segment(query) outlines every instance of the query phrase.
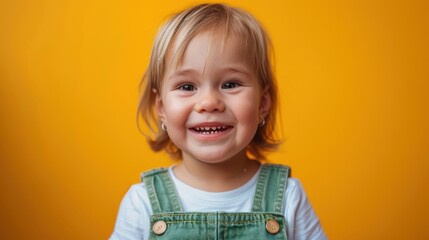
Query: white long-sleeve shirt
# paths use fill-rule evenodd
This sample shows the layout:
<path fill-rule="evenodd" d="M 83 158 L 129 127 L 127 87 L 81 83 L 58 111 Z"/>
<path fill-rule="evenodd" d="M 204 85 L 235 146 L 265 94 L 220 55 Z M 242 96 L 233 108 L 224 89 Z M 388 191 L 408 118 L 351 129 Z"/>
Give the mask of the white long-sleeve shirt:
<path fill-rule="evenodd" d="M 173 167 L 169 167 L 169 173 L 175 186 L 184 212 L 210 212 L 214 211 L 223 212 L 250 212 L 259 174 L 259 171 L 244 185 L 236 189 L 225 192 L 210 192 L 204 191 L 194 188 L 179 180 L 175 175 L 173 171 Z M 113 240 L 125 240 L 148 239 L 150 232 L 150 218 L 152 211 L 148 195 L 144 184 L 140 183 L 132 186 L 126 194 L 121 203 L 114 231 L 110 239 Z M 284 198 L 286 202 L 284 214 L 287 224 L 287 235 L 289 240 L 305 240 L 309 239 L 322 240 L 327 239 L 317 217 L 314 212 L 298 179 L 289 177 Z"/>

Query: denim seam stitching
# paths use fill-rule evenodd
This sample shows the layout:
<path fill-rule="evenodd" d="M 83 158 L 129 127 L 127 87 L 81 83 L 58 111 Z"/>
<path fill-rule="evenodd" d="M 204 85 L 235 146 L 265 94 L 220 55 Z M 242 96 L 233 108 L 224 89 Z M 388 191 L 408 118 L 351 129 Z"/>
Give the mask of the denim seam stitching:
<path fill-rule="evenodd" d="M 284 196 L 285 179 L 286 171 L 284 168 L 279 168 L 279 174 L 277 180 L 277 186 L 276 186 L 279 191 L 277 192 L 277 196 L 275 202 L 275 207 L 274 211 L 276 212 L 280 212 L 282 209 L 283 202 Z"/>
<path fill-rule="evenodd" d="M 259 175 L 256 189 L 253 204 L 252 209 L 253 210 L 251 211 L 258 212 L 262 211 L 262 201 L 264 193 L 264 188 L 267 176 L 267 172 L 268 170 L 267 165 L 263 165 L 261 171 Z"/>
<path fill-rule="evenodd" d="M 161 175 L 161 177 L 165 185 L 167 193 L 166 193 L 170 200 L 170 202 L 172 209 L 168 210 L 169 211 L 182 211 L 182 209 L 177 195 L 172 183 L 172 181 L 168 173 L 169 172 L 163 172 Z M 165 212 L 166 210 L 164 209 L 163 211 Z"/>
<path fill-rule="evenodd" d="M 149 193 L 149 197 L 151 204 L 153 213 L 157 213 L 161 212 L 161 209 L 157 194 L 156 193 L 154 187 L 154 179 L 153 175 L 151 176 L 149 176 L 145 177 L 144 182 L 146 184 L 147 188 L 147 192 Z"/>

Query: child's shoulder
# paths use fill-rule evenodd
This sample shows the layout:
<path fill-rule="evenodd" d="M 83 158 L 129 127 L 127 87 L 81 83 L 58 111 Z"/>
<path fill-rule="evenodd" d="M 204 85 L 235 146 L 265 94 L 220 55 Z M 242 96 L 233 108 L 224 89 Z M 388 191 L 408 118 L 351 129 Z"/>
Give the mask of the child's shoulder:
<path fill-rule="evenodd" d="M 131 202 L 149 203 L 149 198 L 147 192 L 147 187 L 145 183 L 144 182 L 144 178 L 147 177 L 155 176 L 155 175 L 164 173 L 168 173 L 168 168 L 164 167 L 159 167 L 161 168 L 156 168 L 147 170 L 142 172 L 140 176 L 141 178 L 141 182 L 133 184 L 131 186 L 126 194 L 126 198 Z"/>
<path fill-rule="evenodd" d="M 155 175 L 164 173 L 168 172 L 168 168 L 164 167 L 158 167 L 160 168 L 156 168 L 148 170 L 147 170 L 141 173 L 141 178 L 143 182 L 143 178 L 146 177 L 154 176 Z"/>
<path fill-rule="evenodd" d="M 286 186 L 285 197 L 286 201 L 298 201 L 304 197 L 304 199 L 306 195 L 302 185 L 299 179 L 291 176 L 292 171 L 291 167 L 281 164 L 265 163 L 261 165 L 261 170 L 259 174 L 263 174 L 262 171 L 265 168 L 266 171 L 282 172 L 287 176 L 285 180 L 286 182 Z"/>
<path fill-rule="evenodd" d="M 301 191 L 303 188 L 301 183 L 299 179 L 298 178 L 290 177 L 289 179 L 288 177 L 287 184 L 287 190 L 289 190 L 293 192 L 293 191 L 297 191 L 297 190 Z"/>
<path fill-rule="evenodd" d="M 291 168 L 289 166 L 281 164 L 271 163 L 263 163 L 261 166 L 261 170 L 272 171 L 277 171 L 284 172 L 289 178 L 291 174 Z"/>
<path fill-rule="evenodd" d="M 150 205 L 150 201 L 147 193 L 147 189 L 144 183 L 140 182 L 141 183 L 136 183 L 132 185 L 131 186 L 128 190 L 123 199 L 121 205 L 126 206 L 129 208 L 133 208 L 136 212 L 140 212 L 140 213 L 144 212 L 149 213 L 150 211 L 149 207 Z"/>
<path fill-rule="evenodd" d="M 145 171 L 141 173 L 141 182 L 133 184 L 130 188 L 127 195 L 131 195 L 134 199 L 147 199 L 147 188 L 143 180 L 146 177 L 154 176 L 155 175 L 164 173 L 169 174 L 169 168 L 165 167 L 159 167 L 161 168 L 156 168 Z M 294 177 L 290 177 L 291 170 L 289 166 L 277 164 L 264 164 L 261 166 L 269 166 L 270 168 L 274 168 L 281 169 L 287 171 L 288 179 L 287 177 L 286 194 L 290 197 L 297 194 L 300 195 L 304 193 L 305 195 L 303 187 L 299 179 Z"/>
<path fill-rule="evenodd" d="M 138 183 L 136 183 L 131 185 L 127 193 L 130 197 L 134 199 L 138 198 L 139 199 L 147 198 L 146 190 L 147 191 L 145 184 L 142 182 Z"/>

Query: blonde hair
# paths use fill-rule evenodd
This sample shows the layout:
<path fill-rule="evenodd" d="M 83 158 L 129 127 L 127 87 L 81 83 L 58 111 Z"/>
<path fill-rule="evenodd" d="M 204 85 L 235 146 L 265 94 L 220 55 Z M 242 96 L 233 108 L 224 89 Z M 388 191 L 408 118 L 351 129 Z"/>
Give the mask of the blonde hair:
<path fill-rule="evenodd" d="M 148 67 L 140 85 L 142 92 L 138 107 L 138 119 L 140 115 L 154 137 L 146 135 L 150 147 L 155 151 L 165 150 L 175 159 L 181 159 L 181 150 L 176 147 L 162 128 L 154 109 L 156 93 L 160 93 L 166 69 L 166 61 L 167 55 L 172 56 L 172 62 L 177 65 L 182 58 L 190 41 L 200 33 L 208 31 L 220 31 L 224 33 L 224 42 L 228 38 L 229 34 L 233 34 L 243 41 L 243 45 L 248 53 L 251 65 L 255 71 L 261 89 L 267 89 L 271 102 L 271 107 L 266 117 L 264 126 L 260 126 L 247 148 L 247 154 L 251 157 L 261 160 L 265 160 L 265 153 L 276 149 L 280 142 L 275 136 L 275 124 L 277 109 L 277 87 L 271 63 L 272 55 L 272 49 L 270 40 L 264 29 L 252 15 L 243 10 L 222 4 L 201 4 L 183 11 L 175 15 L 163 25 L 156 36 Z M 175 51 L 171 48 L 175 43 Z"/>

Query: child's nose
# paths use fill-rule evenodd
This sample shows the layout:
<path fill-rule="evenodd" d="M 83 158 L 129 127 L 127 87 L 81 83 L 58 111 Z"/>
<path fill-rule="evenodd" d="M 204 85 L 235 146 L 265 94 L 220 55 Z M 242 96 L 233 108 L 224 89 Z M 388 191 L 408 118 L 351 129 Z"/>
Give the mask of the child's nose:
<path fill-rule="evenodd" d="M 220 96 L 214 91 L 208 91 L 206 92 L 201 94 L 201 96 L 197 102 L 194 106 L 194 110 L 199 113 L 203 112 L 207 112 L 220 111 L 220 112 L 224 111 L 225 107 L 225 106 Z"/>

